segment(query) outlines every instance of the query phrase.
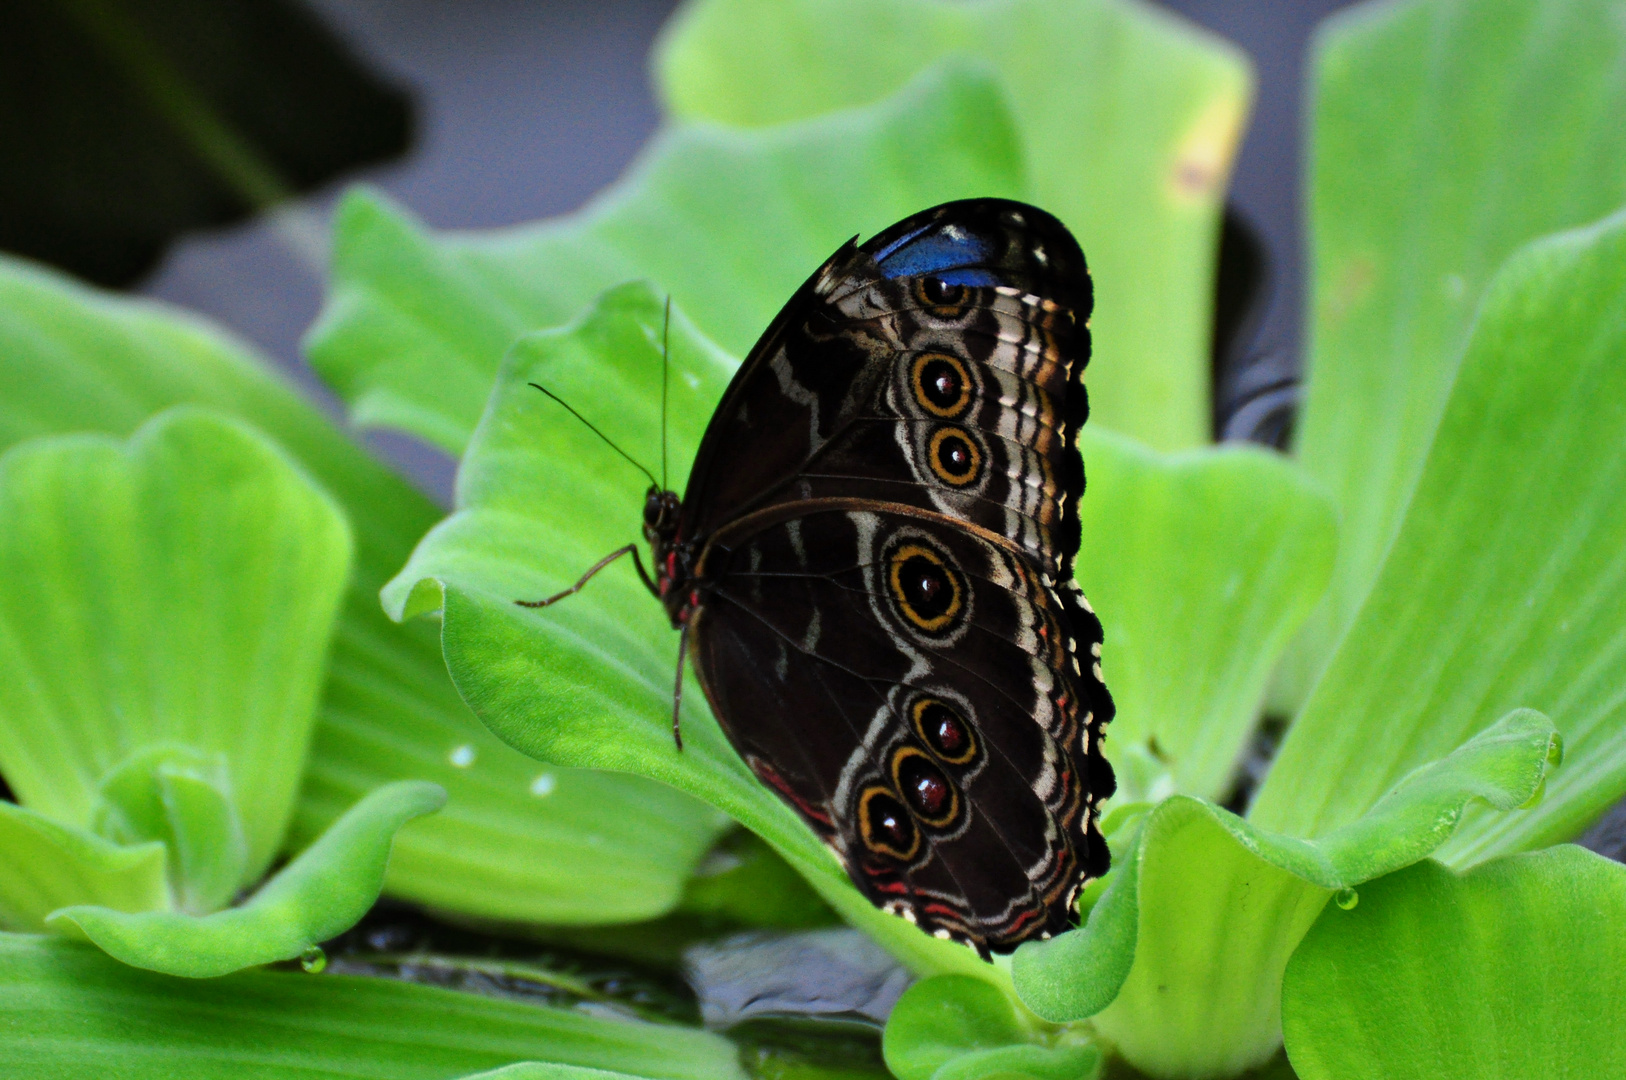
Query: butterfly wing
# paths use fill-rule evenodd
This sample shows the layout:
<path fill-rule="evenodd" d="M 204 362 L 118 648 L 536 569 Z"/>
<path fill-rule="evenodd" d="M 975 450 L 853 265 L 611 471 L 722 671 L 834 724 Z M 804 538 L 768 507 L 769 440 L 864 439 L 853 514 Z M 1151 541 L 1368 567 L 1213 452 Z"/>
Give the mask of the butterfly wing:
<path fill-rule="evenodd" d="M 1001 200 L 970 200 L 926 210 L 860 245 L 844 245 L 791 299 L 737 374 L 706 432 L 683 504 L 678 538 L 698 547 L 702 602 L 688 632 L 715 712 L 743 757 L 831 844 L 870 899 L 985 952 L 1065 927 L 1078 886 L 1108 865 L 1094 816 L 1114 785 L 1098 742 L 1113 708 L 1096 666 L 1101 628 L 1071 580 L 1084 478 L 1075 436 L 1088 411 L 1082 376 L 1089 353 L 1090 282 L 1079 247 L 1059 221 L 1032 207 Z M 936 557 L 961 587 L 969 615 L 953 636 L 913 624 L 891 600 Z M 978 748 L 965 763 L 930 745 L 920 708 Z M 910 570 L 892 582 L 882 538 L 914 537 Z M 956 817 L 934 819 L 921 791 L 955 799 Z M 871 843 L 889 827 L 892 846 Z"/>
<path fill-rule="evenodd" d="M 1066 929 L 1080 884 L 1106 870 L 1107 851 L 1095 825 L 1096 807 L 1111 791 L 1111 772 L 1100 752 L 1100 725 L 1110 707 L 1095 664 L 1100 623 L 1040 577 L 1028 557 L 997 536 L 937 515 L 819 504 L 709 554 L 715 584 L 692 626 L 696 667 L 717 715 L 747 764 L 801 814 L 842 860 L 854 882 L 874 902 L 941 936 L 969 943 L 985 954 Z"/>
<path fill-rule="evenodd" d="M 859 495 L 946 512 L 1012 537 L 1064 577 L 1078 542 L 1077 500 L 1083 489 L 1083 472 L 1070 438 L 1088 415 L 1083 373 L 1089 354 L 1090 279 L 1078 244 L 1054 216 L 1008 200 L 978 199 L 945 204 L 912 217 L 860 245 L 844 245 L 793 296 L 738 371 L 706 431 L 685 496 L 679 539 L 704 538 L 753 510 L 822 495 Z"/>

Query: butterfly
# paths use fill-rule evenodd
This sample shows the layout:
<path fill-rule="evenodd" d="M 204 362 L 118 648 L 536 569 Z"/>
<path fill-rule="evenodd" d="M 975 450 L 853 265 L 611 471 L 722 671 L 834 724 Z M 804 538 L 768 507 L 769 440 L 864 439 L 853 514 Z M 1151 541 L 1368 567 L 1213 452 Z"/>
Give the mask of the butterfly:
<path fill-rule="evenodd" d="M 576 591 L 609 562 L 629 552 L 681 635 L 673 735 L 687 654 L 726 737 L 759 779 L 790 805 L 839 858 L 858 890 L 882 909 L 987 956 L 1075 926 L 1078 891 L 1109 868 L 1097 810 L 1115 786 L 1100 744 L 1114 706 L 1100 674 L 1101 625 L 1073 578 L 1084 476 L 1076 439 L 1089 410 L 1082 375 L 1090 354 L 1091 282 L 1080 247 L 1059 220 L 1033 206 L 997 198 L 950 202 L 911 216 L 863 243 L 845 243 L 792 296 L 738 369 L 706 429 L 683 497 L 652 482 L 642 518 L 656 573 L 646 572 L 634 544 L 611 554 L 548 604 Z"/>

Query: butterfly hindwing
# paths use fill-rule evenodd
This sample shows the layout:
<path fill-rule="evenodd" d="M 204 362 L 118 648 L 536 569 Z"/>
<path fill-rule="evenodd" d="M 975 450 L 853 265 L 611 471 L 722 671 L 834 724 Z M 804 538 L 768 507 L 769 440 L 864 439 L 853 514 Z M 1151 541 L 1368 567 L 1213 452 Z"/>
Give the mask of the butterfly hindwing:
<path fill-rule="evenodd" d="M 1084 870 L 1100 871 L 1105 851 L 1093 817 L 1103 793 L 1088 786 L 1100 752 L 1093 651 L 1100 637 L 1079 637 L 1057 589 L 1046 585 L 1022 553 L 936 515 L 908 515 L 882 509 L 831 509 L 773 523 L 726 552 L 715 548 L 709 571 L 719 583 L 697 618 L 695 661 L 718 716 L 745 760 L 821 834 L 873 902 L 980 950 L 1007 950 L 1023 939 L 1064 929 Z"/>

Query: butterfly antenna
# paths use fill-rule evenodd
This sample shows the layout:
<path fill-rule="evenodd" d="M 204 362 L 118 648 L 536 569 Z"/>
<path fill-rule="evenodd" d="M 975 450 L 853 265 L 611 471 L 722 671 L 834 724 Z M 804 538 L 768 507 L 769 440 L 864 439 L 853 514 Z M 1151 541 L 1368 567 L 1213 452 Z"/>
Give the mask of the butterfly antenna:
<path fill-rule="evenodd" d="M 651 472 L 623 450 L 569 404 L 548 389 L 539 384 L 533 382 L 528 383 L 559 404 L 608 445 L 612 449 L 645 475 L 653 485 L 657 482 Z"/>
<path fill-rule="evenodd" d="M 663 358 L 662 367 L 661 432 L 662 467 L 661 484 L 662 491 L 668 490 L 667 482 L 668 474 L 667 425 L 669 348 L 669 334 L 671 298 L 669 293 L 665 302 L 665 312 L 663 322 L 662 349 Z"/>

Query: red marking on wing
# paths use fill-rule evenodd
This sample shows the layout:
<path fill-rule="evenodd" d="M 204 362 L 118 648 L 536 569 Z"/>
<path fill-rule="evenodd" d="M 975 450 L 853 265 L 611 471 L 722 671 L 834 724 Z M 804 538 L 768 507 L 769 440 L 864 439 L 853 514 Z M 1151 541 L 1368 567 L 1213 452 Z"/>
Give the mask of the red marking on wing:
<path fill-rule="evenodd" d="M 1009 937 L 1017 936 L 1027 924 L 1041 917 L 1044 913 L 1039 909 L 1030 909 L 1020 914 L 1005 930 L 1002 936 Z"/>
<path fill-rule="evenodd" d="M 761 758 L 751 755 L 748 759 L 748 763 L 757 776 L 772 787 L 805 816 L 828 828 L 834 829 L 830 815 L 814 806 L 796 792 L 780 775 L 774 768 Z"/>

